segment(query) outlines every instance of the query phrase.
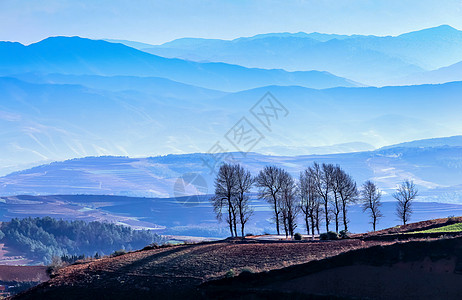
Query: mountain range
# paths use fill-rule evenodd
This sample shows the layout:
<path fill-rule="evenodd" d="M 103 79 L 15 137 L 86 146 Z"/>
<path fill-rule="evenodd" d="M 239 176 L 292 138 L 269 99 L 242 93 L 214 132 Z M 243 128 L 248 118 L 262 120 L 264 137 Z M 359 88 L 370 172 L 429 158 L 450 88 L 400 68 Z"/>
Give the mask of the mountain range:
<path fill-rule="evenodd" d="M 339 88 L 319 90 L 300 87 L 271 86 L 234 93 L 228 93 L 200 88 L 170 81 L 162 78 L 108 77 L 81 75 L 56 75 L 38 76 L 24 73 L 16 78 L 0 77 L 0 174 L 6 174 L 40 162 L 58 161 L 78 157 L 105 155 L 120 155 L 136 157 L 175 153 L 207 152 L 219 141 L 226 151 L 238 151 L 229 138 L 229 132 L 243 117 L 255 127 L 262 139 L 250 150 L 279 155 L 317 154 L 366 150 L 416 139 L 459 134 L 462 130 L 459 113 L 462 108 L 459 96 L 462 92 L 462 82 L 433 85 L 375 88 L 371 87 L 353 88 Z M 287 110 L 288 114 L 273 121 L 271 128 L 266 128 L 250 111 L 269 91 Z M 349 148 L 335 149 L 335 145 L 349 143 Z"/>
<path fill-rule="evenodd" d="M 231 40 L 220 40 L 192 38 L 183 38 L 153 47 L 140 48 L 144 51 L 166 57 L 181 58 L 196 61 L 202 61 L 223 62 L 242 65 L 248 67 L 271 68 L 282 68 L 288 70 L 322 70 L 360 82 L 371 85 L 404 84 L 415 82 L 422 77 L 427 78 L 419 83 L 440 83 L 442 78 L 448 78 L 452 81 L 462 80 L 461 74 L 451 76 L 443 75 L 447 70 L 441 70 L 436 74 L 426 72 L 451 65 L 462 61 L 462 32 L 447 25 L 443 25 L 436 27 L 407 33 L 396 36 L 380 36 L 344 35 L 313 33 L 279 33 L 261 34 L 256 36 Z"/>
<path fill-rule="evenodd" d="M 154 77 L 160 77 L 205 88 L 227 91 L 236 91 L 270 85 L 297 85 L 315 88 L 324 88 L 340 86 L 358 86 L 359 84 L 326 72 L 308 71 L 289 72 L 281 69 L 268 70 L 255 68 L 246 68 L 241 66 L 222 63 L 201 63 L 171 58 L 166 58 L 154 55 L 117 43 L 112 43 L 101 40 L 93 40 L 77 37 L 52 37 L 27 46 L 18 43 L 0 42 L 0 74 L 6 75 L 26 73 L 59 73 L 71 75 L 129 76 Z"/>
<path fill-rule="evenodd" d="M 174 197 L 199 193 L 204 194 L 213 192 L 214 169 L 203 163 L 211 160 L 211 155 L 206 153 L 199 154 L 170 155 L 142 158 L 116 157 L 112 156 L 89 157 L 52 163 L 13 173 L 0 178 L 0 185 L 2 189 L 2 195 L 36 195 L 79 194 L 116 195 L 152 197 Z M 370 179 L 375 181 L 383 191 L 385 200 L 391 200 L 391 195 L 398 183 L 407 178 L 413 179 L 419 188 L 421 196 L 420 200 L 458 203 L 462 201 L 462 187 L 459 182 L 462 171 L 462 137 L 458 137 L 424 140 L 371 151 L 337 154 L 293 156 L 273 156 L 254 153 L 231 153 L 235 161 L 240 162 L 255 175 L 266 165 L 277 165 L 287 169 L 293 176 L 298 177 L 299 173 L 314 162 L 339 164 L 360 183 Z M 199 190 L 182 190 L 177 188 L 178 181 L 188 174 L 199 174 L 201 179 Z"/>
<path fill-rule="evenodd" d="M 406 86 L 368 87 L 344 78 L 320 71 L 302 71 L 302 65 L 293 72 L 277 69 L 255 69 L 226 63 L 197 62 L 175 58 L 166 58 L 147 53 L 144 47 L 149 45 L 116 40 L 106 41 L 72 37 L 54 37 L 26 46 L 18 43 L 0 42 L 0 111 L 0 175 L 55 161 L 92 156 L 114 156 L 143 157 L 167 154 L 205 153 L 220 145 L 222 151 L 248 151 L 281 156 L 371 151 L 377 148 L 409 141 L 461 134 L 460 118 L 462 82 Z M 161 49 L 200 49 L 205 44 L 211 55 L 218 49 L 229 49 L 235 58 L 255 57 L 255 62 L 266 56 L 258 53 L 264 48 L 284 60 L 293 59 L 303 65 L 305 52 L 297 45 L 326 48 L 318 63 L 328 66 L 329 55 L 334 65 L 337 51 L 355 59 L 368 59 L 358 49 L 377 54 L 373 65 L 359 60 L 349 67 L 349 71 L 360 74 L 360 69 L 379 70 L 374 64 L 382 64 L 382 54 L 423 70 L 458 60 L 459 52 L 454 50 L 460 40 L 460 32 L 448 26 L 441 26 L 394 37 L 354 36 L 296 33 L 281 33 L 265 34 L 230 41 L 194 39 L 181 39 L 163 45 Z M 258 142 L 245 149 L 236 145 L 230 136 L 243 122 L 254 127 Z M 429 72 L 446 72 L 457 79 L 460 62 L 450 67 Z M 283 113 L 278 116 L 275 103 Z M 300 49 L 300 56 L 290 55 Z M 246 50 L 242 55 L 232 52 Z M 421 47 L 419 54 L 410 55 Z M 163 191 L 153 195 L 168 195 Z M 429 82 L 438 78 L 430 75 Z M 394 72 L 398 77 L 406 73 Z M 394 63 L 385 63 L 390 68 Z"/>

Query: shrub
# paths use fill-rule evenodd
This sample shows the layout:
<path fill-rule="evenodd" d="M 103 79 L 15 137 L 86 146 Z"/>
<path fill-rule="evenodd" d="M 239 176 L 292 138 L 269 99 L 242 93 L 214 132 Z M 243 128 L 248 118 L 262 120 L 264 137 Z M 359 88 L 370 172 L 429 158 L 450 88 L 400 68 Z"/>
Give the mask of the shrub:
<path fill-rule="evenodd" d="M 126 251 L 123 249 L 119 250 L 117 250 L 112 253 L 111 256 L 111 257 L 115 257 L 120 256 L 126 254 Z"/>
<path fill-rule="evenodd" d="M 447 222 L 445 223 L 452 224 L 457 223 L 457 219 L 454 215 L 450 215 L 449 217 L 448 215 Z"/>
<path fill-rule="evenodd" d="M 339 234 L 339 237 L 342 239 L 347 239 L 351 238 L 349 236 L 349 232 L 345 230 L 341 230 Z"/>
<path fill-rule="evenodd" d="M 230 270 L 226 272 L 225 277 L 227 278 L 231 278 L 235 276 L 235 271 L 232 269 L 230 269 Z"/>
<path fill-rule="evenodd" d="M 241 271 L 240 276 L 242 275 L 247 276 L 245 275 L 253 274 L 254 272 L 254 270 L 250 268 L 243 268 Z"/>
<path fill-rule="evenodd" d="M 337 240 L 338 238 L 338 237 L 337 233 L 330 231 L 326 233 L 322 233 L 320 236 L 320 240 Z"/>
<path fill-rule="evenodd" d="M 295 233 L 294 238 L 294 239 L 299 241 L 302 240 L 302 235 L 299 233 Z"/>
<path fill-rule="evenodd" d="M 50 263 L 47 268 L 46 271 L 50 278 L 52 278 L 56 276 L 58 271 L 65 266 L 65 264 L 61 259 L 61 257 L 55 256 L 53 256 Z"/>
<path fill-rule="evenodd" d="M 248 233 L 244 236 L 249 237 L 254 235 L 250 233 Z"/>

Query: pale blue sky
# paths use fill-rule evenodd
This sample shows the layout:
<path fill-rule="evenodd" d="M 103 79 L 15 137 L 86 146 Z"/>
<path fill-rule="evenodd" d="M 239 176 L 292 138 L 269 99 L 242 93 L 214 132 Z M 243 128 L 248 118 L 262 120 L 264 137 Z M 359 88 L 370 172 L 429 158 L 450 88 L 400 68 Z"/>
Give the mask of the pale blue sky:
<path fill-rule="evenodd" d="M 227 1 L 209 0 L 186 1 L 172 0 L 153 1 L 141 0 L 0 0 L 0 40 L 9 40 L 29 43 L 37 41 L 49 36 L 64 35 L 76 35 L 92 38 L 117 38 L 157 44 L 181 37 L 196 37 L 229 39 L 269 32 L 311 32 L 316 31 L 324 33 L 394 35 L 410 31 L 446 24 L 462 30 L 462 0 L 456 0 L 319 0 L 278 1 L 270 0 L 231 0 Z"/>

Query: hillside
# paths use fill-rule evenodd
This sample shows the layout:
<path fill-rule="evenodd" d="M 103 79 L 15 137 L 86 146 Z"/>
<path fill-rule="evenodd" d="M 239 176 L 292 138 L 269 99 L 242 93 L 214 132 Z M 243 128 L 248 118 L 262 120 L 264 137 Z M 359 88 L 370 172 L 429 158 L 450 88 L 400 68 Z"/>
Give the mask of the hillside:
<path fill-rule="evenodd" d="M 186 245 L 155 247 L 150 247 L 124 255 L 71 265 L 62 269 L 50 280 L 14 298 L 19 299 L 86 299 L 92 297 L 119 299 L 138 297 L 197 299 L 233 298 L 245 295 L 251 299 L 265 299 L 269 293 L 286 297 L 323 294 L 347 297 L 364 296 L 379 299 L 399 295 L 412 280 L 425 283 L 426 288 L 410 290 L 410 295 L 435 295 L 438 285 L 444 287 L 439 293 L 452 300 L 459 291 L 460 269 L 461 257 L 457 250 L 462 242 L 460 234 L 454 238 L 442 237 L 442 232 L 438 238 L 407 239 L 400 242 L 381 240 L 379 235 L 377 240 L 356 238 L 332 241 L 268 241 L 252 238 L 242 239 L 229 239 L 220 241 Z M 380 278 L 377 284 L 362 285 L 372 274 Z M 410 224 L 414 230 L 428 226 L 428 222 L 419 224 Z M 377 291 L 378 284 L 386 289 L 386 293 L 370 294 Z M 352 271 L 355 275 L 340 280 L 341 276 Z M 319 284 L 326 278 L 329 285 Z"/>
<path fill-rule="evenodd" d="M 315 88 L 324 88 L 340 86 L 356 86 L 357 84 L 353 82 L 326 72 L 313 71 L 299 72 L 289 72 L 279 69 L 270 70 L 253 68 L 246 68 L 241 66 L 222 63 L 201 63 L 177 59 L 165 58 L 147 53 L 118 43 L 114 43 L 77 37 L 52 37 L 27 46 L 18 43 L 0 42 L 0 74 L 8 76 L 23 73 L 57 73 L 77 75 L 127 76 L 160 77 L 200 87 L 225 91 L 236 91 L 270 85 L 297 85 Z"/>
<path fill-rule="evenodd" d="M 60 194 L 101 194 L 166 198 L 186 195 L 176 192 L 174 185 L 184 174 L 195 173 L 201 175 L 204 181 L 204 189 L 201 193 L 211 193 L 213 189 L 213 175 L 203 161 L 211 158 L 206 154 L 186 154 L 184 155 L 172 155 L 144 158 L 112 157 L 89 157 L 52 163 L 13 173 L 0 178 L 2 186 L 2 194 L 11 196 L 25 194 L 35 195 Z M 273 156 L 250 153 L 245 156 L 235 152 L 234 157 L 254 174 L 267 165 L 274 164 L 287 169 L 293 176 L 298 177 L 299 172 L 314 162 L 339 164 L 360 183 L 373 178 L 386 193 L 390 194 L 399 182 L 407 178 L 413 178 L 420 190 L 422 198 L 429 201 L 460 203 L 460 178 L 462 171 L 460 165 L 462 160 L 461 147 L 457 146 L 423 147 L 398 147 L 365 152 L 323 155 L 289 156 Z"/>
<path fill-rule="evenodd" d="M 73 265 L 61 270 L 56 277 L 36 287 L 24 294 L 13 298 L 16 299 L 87 299 L 96 297 L 106 299 L 121 299 L 139 297 L 146 298 L 150 297 L 183 299 L 198 298 L 197 286 L 205 281 L 217 278 L 221 278 L 231 269 L 239 273 L 242 268 L 250 268 L 256 271 L 264 271 L 281 268 L 329 256 L 335 255 L 348 250 L 380 244 L 388 244 L 381 242 L 362 242 L 358 240 L 348 240 L 329 243 L 302 243 L 280 242 L 244 241 L 223 240 L 225 241 L 143 250 L 112 258 L 104 258 L 95 262 Z"/>
<path fill-rule="evenodd" d="M 212 299 L 216 297 L 223 299 L 266 299 L 271 296 L 281 299 L 296 299 L 333 297 L 343 299 L 442 299 L 459 299 L 462 288 L 460 284 L 462 279 L 461 270 L 462 258 L 458 250 L 462 244 L 461 237 L 454 239 L 444 239 L 429 241 L 414 241 L 386 246 L 378 246 L 352 251 L 319 261 L 314 261 L 265 273 L 250 274 L 203 284 L 201 288 L 202 297 Z"/>

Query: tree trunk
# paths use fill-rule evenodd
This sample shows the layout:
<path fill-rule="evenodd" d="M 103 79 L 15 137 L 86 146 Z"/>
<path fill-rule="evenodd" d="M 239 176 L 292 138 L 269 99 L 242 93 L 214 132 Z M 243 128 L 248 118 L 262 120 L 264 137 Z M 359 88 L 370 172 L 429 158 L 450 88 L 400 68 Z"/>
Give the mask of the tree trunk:
<path fill-rule="evenodd" d="M 276 222 L 277 234 L 278 235 L 280 235 L 279 224 L 279 213 L 277 207 L 277 200 L 275 196 L 273 196 L 275 217 Z"/>
<path fill-rule="evenodd" d="M 339 233 L 339 213 L 340 213 L 338 196 L 337 196 L 335 192 L 335 221 L 336 229 L 336 233 Z"/>
<path fill-rule="evenodd" d="M 312 236 L 312 240 L 314 240 L 315 230 L 315 223 L 314 218 L 315 217 L 311 216 L 311 228 Z"/>
<path fill-rule="evenodd" d="M 325 208 L 326 224 L 326 232 L 329 232 L 329 217 L 328 206 L 328 202 L 326 198 L 325 204 Z"/>
<path fill-rule="evenodd" d="M 336 233 L 340 232 L 339 231 L 339 221 L 338 212 L 336 212 L 335 215 L 336 229 Z"/>
<path fill-rule="evenodd" d="M 343 218 L 344 228 L 345 232 L 348 232 L 347 221 L 347 216 L 346 218 L 347 213 L 346 209 L 346 205 L 344 202 L 342 209 L 343 207 Z"/>
<path fill-rule="evenodd" d="M 307 233 L 308 235 L 310 234 L 309 219 L 307 215 L 305 215 L 305 220 Z"/>
<path fill-rule="evenodd" d="M 233 229 L 232 224 L 233 226 L 233 220 L 230 208 L 228 211 L 229 224 L 231 237 L 235 236 L 233 234 Z"/>

